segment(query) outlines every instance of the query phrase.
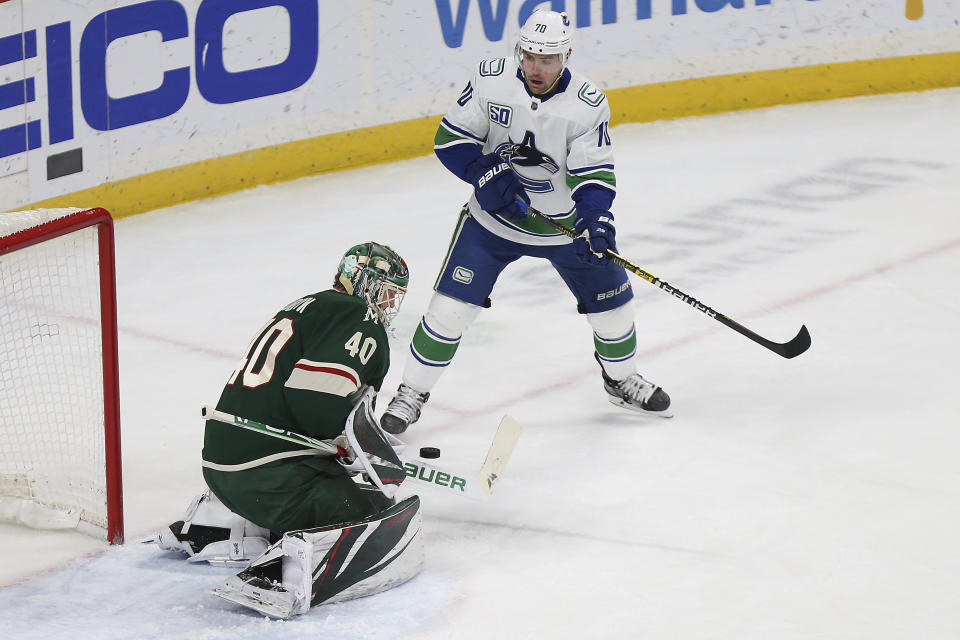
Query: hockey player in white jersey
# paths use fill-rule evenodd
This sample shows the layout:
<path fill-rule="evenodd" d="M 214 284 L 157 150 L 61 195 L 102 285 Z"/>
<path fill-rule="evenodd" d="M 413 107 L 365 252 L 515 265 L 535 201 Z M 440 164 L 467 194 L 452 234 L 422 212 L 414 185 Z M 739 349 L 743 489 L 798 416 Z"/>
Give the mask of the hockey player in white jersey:
<path fill-rule="evenodd" d="M 614 216 L 610 211 L 616 188 L 609 124 L 610 110 L 604 92 L 567 65 L 571 54 L 572 28 L 566 14 L 538 9 L 522 26 L 514 57 L 482 61 L 461 94 L 444 117 L 435 137 L 435 153 L 444 166 L 475 189 L 468 203 L 463 207 L 431 301 L 413 337 L 401 385 L 381 419 L 383 429 L 399 434 L 418 419 L 434 385 L 454 357 L 463 334 L 482 309 L 490 305 L 489 295 L 503 267 L 525 255 L 549 260 L 557 270 L 593 329 L 596 361 L 600 364 L 604 389 L 613 404 L 642 413 L 670 417 L 670 396 L 637 373 L 636 335 L 630 303 L 633 296 L 625 270 L 602 257 L 606 249 L 615 250 Z M 527 214 L 525 202 L 580 234 L 574 241 Z"/>

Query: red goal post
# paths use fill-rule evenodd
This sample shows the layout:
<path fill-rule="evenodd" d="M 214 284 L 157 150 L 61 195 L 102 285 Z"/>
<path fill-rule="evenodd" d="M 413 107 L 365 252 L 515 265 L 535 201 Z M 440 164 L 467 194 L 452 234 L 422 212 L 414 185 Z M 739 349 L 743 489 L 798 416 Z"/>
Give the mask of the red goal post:
<path fill-rule="evenodd" d="M 116 294 L 113 221 L 107 210 L 67 208 L 0 213 L 0 520 L 13 521 L 39 528 L 74 528 L 120 545 L 124 539 L 120 442 Z"/>

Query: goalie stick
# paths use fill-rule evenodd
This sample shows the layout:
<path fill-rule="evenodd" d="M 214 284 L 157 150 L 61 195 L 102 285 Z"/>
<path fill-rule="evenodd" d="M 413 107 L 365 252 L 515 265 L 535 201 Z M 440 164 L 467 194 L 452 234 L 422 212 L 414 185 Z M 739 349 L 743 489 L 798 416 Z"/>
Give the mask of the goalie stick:
<path fill-rule="evenodd" d="M 503 416 L 480 470 L 475 472 L 465 472 L 399 456 L 408 479 L 455 495 L 482 500 L 490 497 L 506 466 L 522 429 L 520 424 L 508 416 Z M 213 420 L 318 450 L 320 455 L 348 457 L 351 453 L 349 444 L 344 436 L 329 440 L 318 439 L 217 410 L 208 406 L 202 406 L 201 413 L 204 419 Z M 405 443 L 387 433 L 398 455 L 404 451 Z"/>
<path fill-rule="evenodd" d="M 609 249 L 604 254 L 609 260 L 631 272 L 662 290 L 753 341 L 785 358 L 793 358 L 805 352 L 811 346 L 811 338 L 806 326 L 802 325 L 795 337 L 784 343 L 775 342 L 763 337 L 742 325 L 676 288 Z M 567 236 L 574 239 L 578 237 L 575 231 L 562 225 L 521 200 L 518 200 L 526 209 L 529 214 Z"/>

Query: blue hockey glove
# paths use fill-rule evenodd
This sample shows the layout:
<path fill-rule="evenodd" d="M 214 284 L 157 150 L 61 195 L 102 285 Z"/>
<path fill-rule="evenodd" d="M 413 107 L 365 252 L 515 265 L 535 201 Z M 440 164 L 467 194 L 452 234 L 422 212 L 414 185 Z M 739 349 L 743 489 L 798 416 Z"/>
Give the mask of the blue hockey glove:
<path fill-rule="evenodd" d="M 476 198 L 482 209 L 490 213 L 507 217 L 514 220 L 523 220 L 526 216 L 526 208 L 516 201 L 520 199 L 526 203 L 530 201 L 517 175 L 506 161 L 494 152 L 483 156 L 474 162 L 468 171 L 468 176 L 475 189 Z"/>
<path fill-rule="evenodd" d="M 573 228 L 578 235 L 573 241 L 575 252 L 579 259 L 589 264 L 602 265 L 608 264 L 609 260 L 604 254 L 606 250 L 616 251 L 614 222 L 613 214 L 604 210 L 593 210 L 578 213 L 578 217 Z"/>

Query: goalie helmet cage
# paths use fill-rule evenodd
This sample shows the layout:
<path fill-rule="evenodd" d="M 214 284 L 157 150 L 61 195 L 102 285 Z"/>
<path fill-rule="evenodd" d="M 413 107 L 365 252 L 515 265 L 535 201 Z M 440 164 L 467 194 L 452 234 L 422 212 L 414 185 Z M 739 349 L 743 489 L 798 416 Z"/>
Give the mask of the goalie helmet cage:
<path fill-rule="evenodd" d="M 0 520 L 14 521 L 38 528 L 73 528 L 121 545 L 123 538 L 116 305 L 113 220 L 107 210 L 69 208 L 0 213 Z"/>

